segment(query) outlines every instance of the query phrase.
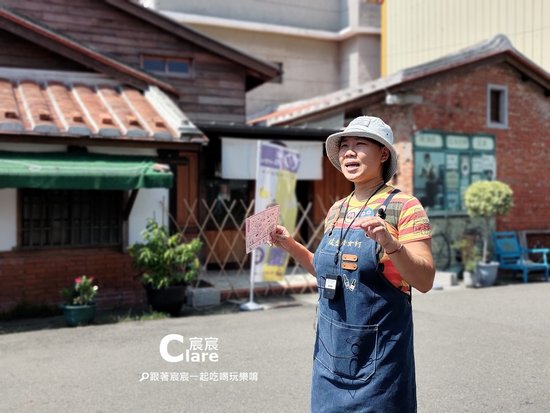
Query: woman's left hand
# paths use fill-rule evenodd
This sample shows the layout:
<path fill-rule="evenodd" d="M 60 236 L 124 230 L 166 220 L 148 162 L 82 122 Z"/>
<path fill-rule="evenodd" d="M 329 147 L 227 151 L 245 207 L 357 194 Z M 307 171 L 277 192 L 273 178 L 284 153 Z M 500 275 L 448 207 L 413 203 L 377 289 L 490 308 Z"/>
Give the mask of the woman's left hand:
<path fill-rule="evenodd" d="M 365 235 L 377 242 L 389 255 L 398 272 L 403 275 L 403 279 L 408 283 L 422 292 L 428 292 L 432 287 L 435 274 L 435 269 L 433 261 L 430 238 L 408 242 L 405 247 L 388 232 L 385 221 L 381 218 L 376 216 L 362 219 L 359 223 L 360 227 L 365 230 Z M 399 251 L 403 251 L 401 254 L 392 254 Z"/>
<path fill-rule="evenodd" d="M 387 229 L 385 222 L 382 218 L 377 216 L 361 219 L 360 227 L 365 230 L 366 236 L 372 239 L 380 245 L 386 250 L 390 250 L 394 243 L 396 244 L 398 243 L 392 236 Z"/>

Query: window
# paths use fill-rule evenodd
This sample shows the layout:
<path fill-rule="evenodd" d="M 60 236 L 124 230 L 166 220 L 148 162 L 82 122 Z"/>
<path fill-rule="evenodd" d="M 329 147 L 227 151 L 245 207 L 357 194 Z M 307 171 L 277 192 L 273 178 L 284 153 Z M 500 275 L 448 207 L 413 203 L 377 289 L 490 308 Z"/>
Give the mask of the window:
<path fill-rule="evenodd" d="M 414 138 L 414 193 L 426 209 L 433 211 L 460 211 L 464 210 L 463 198 L 465 189 L 473 182 L 481 180 L 494 180 L 496 169 L 495 146 L 494 136 L 488 135 L 468 135 L 427 131 L 423 131 L 416 134 Z"/>
<path fill-rule="evenodd" d="M 503 86 L 489 85 L 487 92 L 487 126 L 494 128 L 506 128 L 508 119 L 507 96 L 507 88 Z"/>
<path fill-rule="evenodd" d="M 22 247 L 58 247 L 81 246 L 116 246 L 121 244 L 121 219 L 122 191 L 81 190 L 59 190 L 21 189 L 21 208 L 20 212 L 21 224 L 20 242 Z"/>
<path fill-rule="evenodd" d="M 232 178 L 226 179 L 222 178 L 222 139 L 212 140 L 210 144 L 204 147 L 204 159 L 208 159 L 208 162 L 204 162 L 201 166 L 201 187 L 206 189 L 203 195 L 210 211 L 209 213 L 205 205 L 201 204 L 201 214 L 200 221 L 203 222 L 207 230 L 216 230 L 223 226 L 224 229 L 236 229 L 246 219 L 247 209 L 254 198 L 253 185 L 253 181 L 249 179 L 236 179 Z M 249 170 L 247 168 L 242 168 L 243 160 L 247 158 L 248 154 L 241 150 L 240 155 L 241 168 Z"/>
<path fill-rule="evenodd" d="M 347 110 L 344 113 L 344 122 L 343 127 L 347 127 L 351 121 L 360 116 L 364 116 L 363 115 L 368 112 L 362 108 L 357 108 L 353 109 Z"/>
<path fill-rule="evenodd" d="M 192 77 L 192 63 L 190 59 L 173 58 L 158 56 L 142 56 L 142 66 L 144 70 L 157 74 L 175 77 Z"/>
<path fill-rule="evenodd" d="M 234 180 L 211 179 L 206 180 L 207 194 L 206 200 L 209 208 L 212 214 L 208 217 L 206 228 L 213 229 L 223 226 L 224 229 L 234 229 L 243 222 L 246 216 L 247 209 L 251 202 L 250 195 L 250 181 L 244 180 Z"/>

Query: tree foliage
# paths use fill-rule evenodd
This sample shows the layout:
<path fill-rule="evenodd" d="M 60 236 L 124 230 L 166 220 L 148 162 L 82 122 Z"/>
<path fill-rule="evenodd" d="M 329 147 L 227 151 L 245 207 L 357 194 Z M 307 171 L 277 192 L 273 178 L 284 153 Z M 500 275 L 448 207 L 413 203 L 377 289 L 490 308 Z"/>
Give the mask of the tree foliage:
<path fill-rule="evenodd" d="M 478 181 L 470 185 L 465 192 L 465 203 L 468 214 L 472 217 L 479 217 L 490 218 L 505 214 L 513 207 L 513 192 L 508 184 L 498 181 Z"/>
<path fill-rule="evenodd" d="M 509 185 L 500 181 L 479 181 L 471 184 L 466 190 L 464 197 L 466 209 L 469 216 L 473 218 L 483 218 L 484 223 L 483 232 L 483 249 L 482 258 L 484 262 L 488 262 L 488 244 L 490 228 L 490 220 L 496 216 L 505 215 L 513 206 L 513 192 Z"/>

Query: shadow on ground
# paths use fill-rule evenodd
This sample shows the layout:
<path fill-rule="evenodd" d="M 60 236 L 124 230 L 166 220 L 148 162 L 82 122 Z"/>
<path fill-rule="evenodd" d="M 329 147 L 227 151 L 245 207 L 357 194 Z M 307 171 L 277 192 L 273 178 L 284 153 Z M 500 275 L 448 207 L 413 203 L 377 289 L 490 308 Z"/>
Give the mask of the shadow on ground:
<path fill-rule="evenodd" d="M 74 327 L 68 327 L 62 314 L 54 315 L 51 312 L 42 317 L 24 318 L 17 318 L 10 320 L 4 320 L 0 321 L 0 335 L 42 330 L 64 328 L 76 328 Z M 149 308 L 127 308 L 123 309 L 105 310 L 98 312 L 92 325 L 99 325 L 114 324 L 123 322 L 142 321 L 170 318 L 170 315 L 153 311 Z M 240 305 L 249 300 L 229 300 L 223 302 L 219 305 L 195 308 L 184 305 L 179 315 L 174 318 L 183 317 L 203 316 L 234 313 L 240 312 Z M 270 296 L 255 297 L 255 301 L 263 307 L 263 310 L 268 310 L 302 305 L 302 302 L 289 295 L 274 295 Z"/>

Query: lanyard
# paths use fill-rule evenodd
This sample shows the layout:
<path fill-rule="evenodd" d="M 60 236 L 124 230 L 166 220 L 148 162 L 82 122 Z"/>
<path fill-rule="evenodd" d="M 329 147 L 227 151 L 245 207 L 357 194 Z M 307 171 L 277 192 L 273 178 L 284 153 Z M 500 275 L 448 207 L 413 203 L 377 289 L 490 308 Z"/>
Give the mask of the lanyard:
<path fill-rule="evenodd" d="M 342 243 L 356 218 L 361 214 L 367 205 L 370 200 L 379 190 L 385 186 L 385 182 L 375 190 L 364 203 L 361 208 L 358 212 L 354 217 L 345 231 L 344 230 L 344 225 L 346 216 L 348 211 L 350 200 L 354 193 L 354 191 L 349 195 L 347 201 L 343 219 L 342 228 L 340 235 L 336 253 L 334 259 L 334 264 L 336 265 L 338 261 L 339 254 L 341 249 Z M 342 209 L 343 203 L 340 207 L 338 215 L 336 219 L 333 224 L 332 228 L 330 232 L 331 234 L 340 215 Z"/>

